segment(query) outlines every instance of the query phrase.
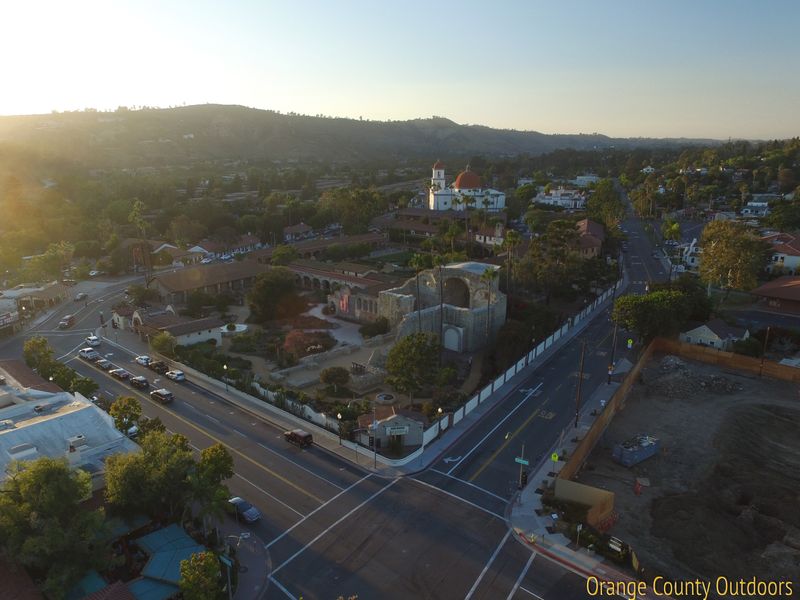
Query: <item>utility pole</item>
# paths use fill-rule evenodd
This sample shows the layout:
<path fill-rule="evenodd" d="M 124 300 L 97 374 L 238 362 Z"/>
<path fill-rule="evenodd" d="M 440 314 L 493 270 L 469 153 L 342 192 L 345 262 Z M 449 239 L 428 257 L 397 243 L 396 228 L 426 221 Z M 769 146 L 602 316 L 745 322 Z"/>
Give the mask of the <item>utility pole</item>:
<path fill-rule="evenodd" d="M 584 339 L 582 343 L 581 355 L 576 394 L 576 406 L 574 427 L 577 429 L 578 425 L 580 405 L 581 395 L 582 379 L 583 375 L 585 351 L 586 347 L 586 340 Z"/>
<path fill-rule="evenodd" d="M 522 489 L 523 485 L 522 482 L 523 474 L 524 449 L 525 447 L 524 442 L 522 445 L 520 457 L 523 461 L 520 461 L 519 472 L 519 489 Z"/>
<path fill-rule="evenodd" d="M 611 355 L 608 370 L 608 377 L 607 384 L 611 385 L 611 380 L 613 371 L 615 364 L 615 352 L 617 340 L 617 336 L 618 326 L 615 321 L 613 332 L 612 340 Z"/>
<path fill-rule="evenodd" d="M 765 359 L 765 354 L 767 350 L 769 337 L 771 328 L 772 327 L 768 326 L 763 346 L 761 359 L 759 373 L 759 377 L 761 377 L 763 372 L 764 365 Z"/>

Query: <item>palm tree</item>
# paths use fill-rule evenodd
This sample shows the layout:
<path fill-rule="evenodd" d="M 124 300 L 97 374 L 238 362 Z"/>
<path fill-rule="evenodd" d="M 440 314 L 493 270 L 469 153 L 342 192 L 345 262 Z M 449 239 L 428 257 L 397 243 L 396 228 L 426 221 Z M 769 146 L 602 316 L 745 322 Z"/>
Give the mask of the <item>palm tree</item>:
<path fill-rule="evenodd" d="M 416 281 L 417 308 L 418 316 L 418 333 L 421 333 L 422 324 L 421 313 L 422 307 L 420 289 L 420 274 L 426 267 L 427 262 L 423 255 L 415 253 L 408 262 L 409 266 L 414 269 L 415 273 Z"/>
<path fill-rule="evenodd" d="M 435 258 L 435 263 L 438 267 L 439 279 L 440 304 L 439 319 L 439 341 L 440 345 L 439 360 L 439 367 L 441 367 L 442 361 L 442 355 L 444 347 L 443 336 L 443 279 L 443 267 L 446 261 L 443 256 L 437 255 Z"/>
<path fill-rule="evenodd" d="M 519 233 L 512 229 L 506 230 L 502 246 L 506 250 L 507 256 L 507 276 L 506 289 L 510 296 L 511 290 L 510 286 L 511 278 L 511 274 L 514 258 L 514 253 L 516 246 L 521 242 L 521 237 Z"/>
<path fill-rule="evenodd" d="M 498 271 L 492 267 L 484 271 L 481 276 L 481 281 L 487 285 L 487 315 L 486 336 L 487 344 L 489 343 L 491 336 L 491 316 L 492 294 L 494 281 L 498 276 Z"/>
<path fill-rule="evenodd" d="M 474 205 L 475 201 L 474 197 L 470 196 L 464 196 L 463 199 L 464 206 L 465 226 L 465 253 L 468 260 L 469 258 L 470 227 L 469 224 L 469 211 L 470 205 Z"/>

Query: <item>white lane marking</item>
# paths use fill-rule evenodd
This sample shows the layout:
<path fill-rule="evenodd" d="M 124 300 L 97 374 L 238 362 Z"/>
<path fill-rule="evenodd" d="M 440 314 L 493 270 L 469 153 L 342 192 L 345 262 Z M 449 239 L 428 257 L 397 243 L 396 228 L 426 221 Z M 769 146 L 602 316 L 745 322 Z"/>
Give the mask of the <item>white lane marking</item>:
<path fill-rule="evenodd" d="M 295 513 L 304 519 L 308 516 L 304 515 L 274 496 L 270 494 L 254 483 L 236 472 L 234 476 L 241 479 L 259 491 Z M 190 443 L 190 447 L 198 453 L 202 453 L 202 449 Z M 168 428 L 167 433 L 173 433 Z"/>
<path fill-rule="evenodd" d="M 382 493 L 398 482 L 401 478 L 396 478 L 344 515 L 331 525 L 320 533 L 308 543 L 286 560 L 278 566 L 272 572 L 272 576 L 279 571 L 285 566 L 291 562 L 330 531 L 353 514 Z M 508 533 L 510 534 L 510 529 Z"/>
<path fill-rule="evenodd" d="M 302 518 L 307 516 L 296 510 L 292 507 L 266 491 L 262 488 L 246 478 L 236 473 L 233 475 L 241 479 L 265 495 L 274 500 L 286 508 L 290 510 Z"/>
<path fill-rule="evenodd" d="M 447 491 L 420 480 L 411 478 L 410 480 L 430 488 L 469 505 L 496 518 L 503 520 L 505 519 L 504 517 L 479 505 Z"/>
<path fill-rule="evenodd" d="M 326 478 L 296 462 L 292 460 L 280 453 L 259 442 L 258 445 L 269 452 L 270 452 L 289 462 L 295 466 L 324 481 L 330 485 L 340 490 L 345 489 L 340 486 L 334 483 Z"/>
<path fill-rule="evenodd" d="M 464 600 L 469 600 L 473 595 L 480 583 L 498 554 L 510 535 L 511 531 L 509 529 L 493 553 L 480 574 L 467 594 Z"/>
<path fill-rule="evenodd" d="M 216 418 L 212 416 L 207 413 L 203 413 L 205 417 L 206 417 L 214 422 L 218 424 L 221 424 L 221 422 Z"/>
<path fill-rule="evenodd" d="M 511 600 L 516 592 L 520 587 L 521 582 L 524 577 L 529 569 L 537 554 L 534 550 L 531 555 L 526 564 L 515 583 L 515 584 L 510 592 L 505 600 Z"/>
<path fill-rule="evenodd" d="M 468 457 L 479 447 L 508 419 L 510 418 L 515 411 L 519 408 L 543 386 L 543 383 L 539 383 L 536 387 L 531 390 L 512 410 L 507 413 L 507 415 L 492 428 L 481 441 L 472 448 L 452 467 L 447 472 L 448 476 Z"/>
<path fill-rule="evenodd" d="M 503 502 L 507 502 L 509 498 L 504 498 L 470 482 L 451 475 L 442 471 L 433 468 L 429 470 L 453 479 L 459 482 L 470 486 Z"/>
<path fill-rule="evenodd" d="M 248 438 L 248 436 L 242 432 L 235 428 L 233 428 L 232 431 L 237 434 L 241 436 L 241 437 Z"/>
<path fill-rule="evenodd" d="M 544 600 L 542 597 L 524 587 L 520 587 L 519 590 L 524 592 L 532 596 L 538 600 Z"/>
<path fill-rule="evenodd" d="M 85 342 L 81 342 L 61 356 L 56 358 L 55 360 L 60 361 L 73 353 L 77 350 L 85 346 Z"/>
<path fill-rule="evenodd" d="M 274 544 L 291 532 L 291 531 L 317 512 L 344 494 L 357 485 L 373 475 L 372 473 L 368 474 L 334 496 L 315 509 L 276 538 L 264 546 L 265 549 L 269 549 Z"/>
<path fill-rule="evenodd" d="M 276 580 L 273 576 L 269 576 L 268 579 L 289 598 L 292 600 L 297 600 L 297 598 L 290 593 L 285 587 Z"/>

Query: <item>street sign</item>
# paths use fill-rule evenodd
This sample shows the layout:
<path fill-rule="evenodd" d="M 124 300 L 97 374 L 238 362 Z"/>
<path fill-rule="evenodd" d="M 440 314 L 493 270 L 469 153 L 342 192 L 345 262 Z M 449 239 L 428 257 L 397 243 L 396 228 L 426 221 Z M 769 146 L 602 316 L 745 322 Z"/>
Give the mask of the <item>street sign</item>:
<path fill-rule="evenodd" d="M 515 462 L 521 465 L 528 466 L 529 466 L 529 461 L 521 457 L 515 457 Z"/>
<path fill-rule="evenodd" d="M 558 453 L 553 452 L 551 456 L 551 460 L 554 462 L 558 462 L 559 461 L 559 457 Z"/>
<path fill-rule="evenodd" d="M 632 338 L 628 338 L 627 343 L 627 348 L 631 350 L 634 342 Z"/>
<path fill-rule="evenodd" d="M 232 561 L 228 558 L 225 556 L 221 555 L 218 557 L 220 561 L 228 567 L 232 567 L 233 565 Z"/>

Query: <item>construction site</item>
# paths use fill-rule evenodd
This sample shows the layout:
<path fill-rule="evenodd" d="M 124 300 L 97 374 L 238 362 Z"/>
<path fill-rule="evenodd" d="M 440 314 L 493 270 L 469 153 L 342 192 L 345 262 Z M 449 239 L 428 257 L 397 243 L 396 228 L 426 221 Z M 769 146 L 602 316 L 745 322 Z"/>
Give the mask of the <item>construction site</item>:
<path fill-rule="evenodd" d="M 800 390 L 797 384 L 668 355 L 653 355 L 630 390 L 624 405 L 599 440 L 575 481 L 614 493 L 614 524 L 609 533 L 632 546 L 647 579 L 659 574 L 673 580 L 757 577 L 761 581 L 800 581 Z"/>

